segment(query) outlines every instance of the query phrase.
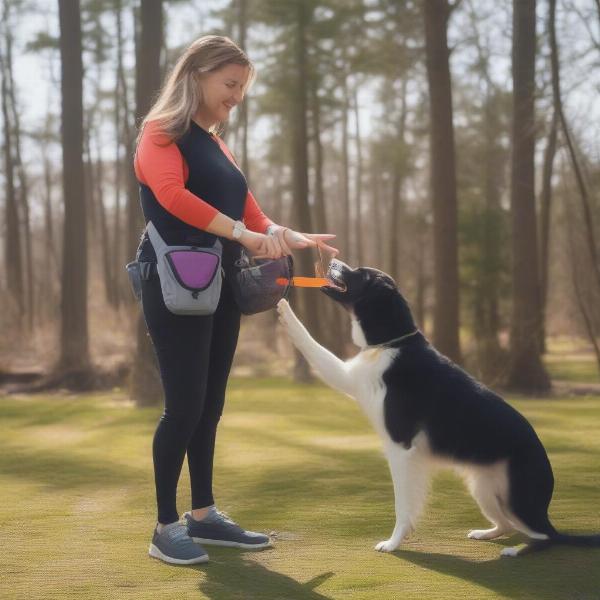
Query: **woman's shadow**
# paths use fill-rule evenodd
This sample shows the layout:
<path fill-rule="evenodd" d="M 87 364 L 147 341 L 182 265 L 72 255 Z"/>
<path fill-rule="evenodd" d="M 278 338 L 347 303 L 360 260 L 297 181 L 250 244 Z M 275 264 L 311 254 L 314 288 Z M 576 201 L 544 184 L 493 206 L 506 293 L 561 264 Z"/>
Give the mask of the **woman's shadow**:
<path fill-rule="evenodd" d="M 210 561 L 204 565 L 200 565 L 194 568 L 203 573 L 205 577 L 199 584 L 199 590 L 212 600 L 330 600 L 330 597 L 317 592 L 317 588 L 335 573 L 325 572 L 303 583 L 283 574 L 271 570 L 248 556 L 253 552 L 245 553 L 229 549 L 211 548 Z"/>

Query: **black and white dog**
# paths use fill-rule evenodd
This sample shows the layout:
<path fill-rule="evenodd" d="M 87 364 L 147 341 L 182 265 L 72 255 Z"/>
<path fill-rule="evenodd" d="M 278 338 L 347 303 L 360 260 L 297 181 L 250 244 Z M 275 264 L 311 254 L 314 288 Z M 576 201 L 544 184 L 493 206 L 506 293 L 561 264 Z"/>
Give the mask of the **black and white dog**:
<path fill-rule="evenodd" d="M 326 384 L 356 399 L 381 438 L 393 481 L 396 521 L 391 537 L 374 546 L 377 551 L 393 552 L 413 529 L 425 501 L 430 474 L 435 467 L 452 467 L 461 474 L 484 515 L 494 526 L 490 529 L 469 531 L 468 538 L 487 540 L 515 531 L 525 533 L 538 547 L 555 543 L 600 546 L 600 536 L 572 536 L 558 533 L 551 524 L 547 513 L 554 486 L 552 470 L 545 450 L 530 423 L 509 404 L 438 352 L 416 327 L 408 305 L 391 278 L 378 270 L 367 268 L 352 269 L 340 261 L 333 260 L 328 275 L 330 284 L 321 290 L 345 307 L 352 317 L 352 339 L 362 350 L 349 361 L 342 361 L 314 340 L 284 299 L 278 305 L 280 319 L 294 344 Z M 502 556 L 517 556 L 520 548 L 504 548 Z"/>

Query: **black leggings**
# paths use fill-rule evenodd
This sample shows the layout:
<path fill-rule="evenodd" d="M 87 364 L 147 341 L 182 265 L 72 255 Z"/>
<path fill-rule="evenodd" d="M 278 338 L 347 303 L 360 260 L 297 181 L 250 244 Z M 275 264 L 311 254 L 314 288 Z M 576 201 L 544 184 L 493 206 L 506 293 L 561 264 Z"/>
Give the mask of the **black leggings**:
<path fill-rule="evenodd" d="M 176 504 L 176 491 L 184 457 L 187 452 L 191 484 L 192 509 L 208 506 L 214 503 L 212 491 L 212 474 L 216 429 L 223 410 L 226 386 L 238 338 L 240 314 L 227 281 L 224 281 L 217 311 L 212 316 L 182 316 L 173 314 L 165 307 L 157 275 L 142 282 L 142 301 L 144 316 L 158 359 L 165 396 L 165 408 L 157 427 L 153 442 L 153 454 L 159 523 L 168 524 L 179 520 Z"/>

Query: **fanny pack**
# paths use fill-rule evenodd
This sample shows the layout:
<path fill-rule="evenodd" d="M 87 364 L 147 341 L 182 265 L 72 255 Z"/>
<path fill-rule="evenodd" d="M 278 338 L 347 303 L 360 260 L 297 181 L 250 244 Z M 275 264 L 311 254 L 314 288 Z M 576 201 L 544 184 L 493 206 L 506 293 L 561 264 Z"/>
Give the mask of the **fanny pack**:
<path fill-rule="evenodd" d="M 166 244 L 151 221 L 149 221 L 146 228 L 157 258 L 157 268 L 164 302 L 169 311 L 178 315 L 210 315 L 215 312 L 219 302 L 222 283 L 222 243 L 217 239 L 212 247 L 180 246 L 170 246 Z M 147 278 L 141 271 L 141 266 L 151 265 L 151 263 L 136 263 L 128 263 L 127 268 L 134 290 L 139 286 L 139 279 Z"/>
<path fill-rule="evenodd" d="M 293 261 L 291 257 L 287 256 L 276 259 L 254 259 L 242 248 L 240 257 L 236 260 L 226 270 L 226 276 L 231 285 L 236 303 L 240 311 L 246 315 L 250 315 L 265 311 L 275 307 L 280 300 L 287 297 L 290 288 L 293 271 Z"/>

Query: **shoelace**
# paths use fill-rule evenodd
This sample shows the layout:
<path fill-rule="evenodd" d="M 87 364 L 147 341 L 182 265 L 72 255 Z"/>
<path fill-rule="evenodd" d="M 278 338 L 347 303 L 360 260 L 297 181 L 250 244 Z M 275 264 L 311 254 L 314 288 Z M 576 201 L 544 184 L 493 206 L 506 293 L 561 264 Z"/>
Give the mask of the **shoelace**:
<path fill-rule="evenodd" d="M 178 541 L 184 538 L 188 537 L 186 528 L 182 525 L 183 526 L 176 527 L 171 529 L 166 532 L 168 537 L 173 541 Z"/>
<path fill-rule="evenodd" d="M 233 525 L 237 525 L 229 515 L 223 511 L 216 509 L 216 514 L 224 521 Z"/>

